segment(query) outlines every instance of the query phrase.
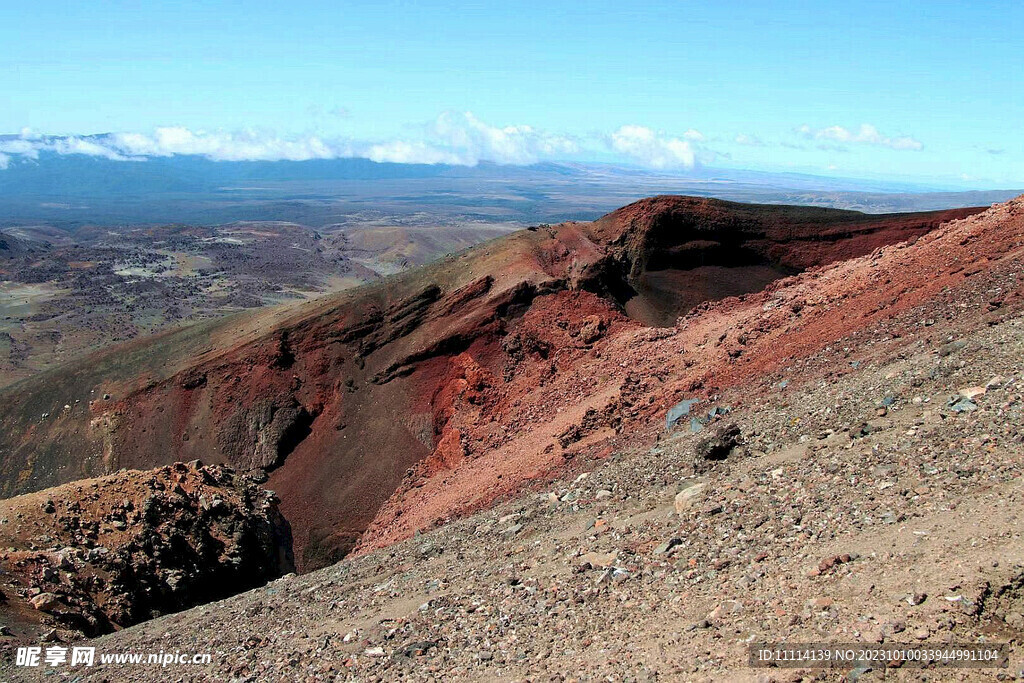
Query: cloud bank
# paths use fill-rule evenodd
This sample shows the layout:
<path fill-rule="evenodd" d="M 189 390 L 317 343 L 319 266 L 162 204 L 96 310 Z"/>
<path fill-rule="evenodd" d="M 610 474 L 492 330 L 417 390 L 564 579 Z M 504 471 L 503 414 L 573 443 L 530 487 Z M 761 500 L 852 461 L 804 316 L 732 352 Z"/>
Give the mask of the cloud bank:
<path fill-rule="evenodd" d="M 378 142 L 330 139 L 315 135 L 286 138 L 268 132 L 251 130 L 238 132 L 191 130 L 181 126 L 156 128 L 152 133 L 115 133 L 91 136 L 38 136 L 26 131 L 19 135 L 0 136 L 0 169 L 9 167 L 14 158 L 37 159 L 42 151 L 64 155 L 79 154 L 117 160 L 143 160 L 147 158 L 181 155 L 195 155 L 218 161 L 302 161 L 318 159 L 364 158 L 379 162 L 414 164 L 447 164 L 472 166 L 484 161 L 505 164 L 525 165 L 574 154 L 580 150 L 580 144 L 572 137 L 545 132 L 527 125 L 491 126 L 469 113 L 446 112 L 424 128 L 416 139 L 395 139 Z"/>
<path fill-rule="evenodd" d="M 314 136 L 291 139 L 284 139 L 271 134 L 249 131 L 238 133 L 191 131 L 182 127 L 157 128 L 152 135 L 133 133 L 119 133 L 105 136 L 104 143 L 117 153 L 129 157 L 162 157 L 178 155 L 196 155 L 219 161 L 275 161 L 279 160 L 300 161 L 353 156 L 353 150 L 345 143 L 326 141 Z"/>
<path fill-rule="evenodd" d="M 864 144 L 885 147 L 895 150 L 905 150 L 918 151 L 924 148 L 920 141 L 908 136 L 891 137 L 881 134 L 875 126 L 868 124 L 863 124 L 855 131 L 836 125 L 820 129 L 814 129 L 805 124 L 796 130 L 802 136 L 806 138 L 844 144 Z"/>
<path fill-rule="evenodd" d="M 685 168 L 693 168 L 696 162 L 696 143 L 703 140 L 704 136 L 698 131 L 688 130 L 682 138 L 670 137 L 646 127 L 635 125 L 626 125 L 621 127 L 610 136 L 610 145 L 613 151 L 621 154 L 642 165 L 657 169 Z"/>
<path fill-rule="evenodd" d="M 730 155 L 712 146 L 720 141 L 748 148 L 778 146 L 788 149 L 804 149 L 804 142 L 766 142 L 754 133 L 742 133 L 729 137 L 708 137 L 692 127 L 676 135 L 637 124 L 624 125 L 609 134 L 593 133 L 581 138 L 547 131 L 528 125 L 495 126 L 476 117 L 472 112 L 448 112 L 400 137 L 367 141 L 318 135 L 282 136 L 263 130 L 223 131 L 194 130 L 180 126 L 161 127 L 147 133 L 125 132 L 86 136 L 42 136 L 27 130 L 15 135 L 0 135 L 0 171 L 21 161 L 38 159 L 43 152 L 64 155 L 83 155 L 121 161 L 143 161 L 149 158 L 183 155 L 198 156 L 217 161 L 296 161 L 361 158 L 381 163 L 462 165 L 473 166 L 483 162 L 516 165 L 581 158 L 605 158 L 659 170 L 686 170 Z M 799 138 L 822 150 L 845 151 L 857 144 L 900 150 L 922 150 L 923 144 L 910 136 L 889 137 L 868 123 L 853 130 L 836 125 L 818 129 L 805 125 L 793 130 Z"/>
<path fill-rule="evenodd" d="M 524 165 L 577 153 L 580 149 L 578 142 L 571 137 L 544 132 L 527 125 L 496 127 L 483 122 L 470 113 L 445 112 L 424 131 L 424 139 L 419 141 L 397 140 L 371 146 L 366 155 L 369 159 L 380 162 L 387 161 L 398 163 L 441 163 L 474 165 L 482 160 L 506 164 Z"/>

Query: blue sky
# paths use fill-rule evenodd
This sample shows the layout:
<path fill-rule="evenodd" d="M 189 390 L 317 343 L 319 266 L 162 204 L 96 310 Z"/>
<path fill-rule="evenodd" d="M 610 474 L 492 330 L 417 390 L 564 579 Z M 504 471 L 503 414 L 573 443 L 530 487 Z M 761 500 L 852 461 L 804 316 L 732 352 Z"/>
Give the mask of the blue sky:
<path fill-rule="evenodd" d="M 65 143 L 61 150 L 130 158 L 155 154 L 201 153 L 214 158 L 301 158 L 354 155 L 393 161 L 526 163 L 552 159 L 603 161 L 683 171 L 695 165 L 954 182 L 966 186 L 1024 186 L 1024 2 L 909 2 L 525 2 L 513 3 L 363 2 L 42 2 L 33 4 L 0 3 L 0 132 L 21 135 L 0 142 L 0 165 L 56 142 L 44 135 L 119 134 L 101 141 Z"/>

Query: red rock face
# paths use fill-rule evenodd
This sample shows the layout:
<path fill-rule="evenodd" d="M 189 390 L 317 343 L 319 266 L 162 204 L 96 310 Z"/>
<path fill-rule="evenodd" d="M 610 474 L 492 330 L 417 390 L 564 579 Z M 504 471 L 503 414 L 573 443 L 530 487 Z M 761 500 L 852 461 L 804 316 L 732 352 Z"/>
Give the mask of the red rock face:
<path fill-rule="evenodd" d="M 817 283 L 836 276 L 817 270 L 794 279 L 790 275 L 927 234 L 943 223 L 978 210 L 880 216 L 802 207 L 740 205 L 706 199 L 659 197 L 633 204 L 592 223 L 571 223 L 522 231 L 376 285 L 284 312 L 265 311 L 132 344 L 19 386 L 18 402 L 0 410 L 3 491 L 20 492 L 122 467 L 148 467 L 192 457 L 268 473 L 294 531 L 298 564 L 309 570 L 357 549 L 377 547 L 475 509 L 558 472 L 576 458 L 596 457 L 648 437 L 675 395 L 738 381 L 744 373 L 766 371 L 795 354 L 807 354 L 875 319 L 890 305 L 909 305 L 935 292 L 933 276 L 910 280 L 896 270 L 881 280 L 872 262 L 860 260 L 843 282 L 827 281 L 843 302 L 844 315 L 824 315 Z M 38 416 L 81 396 L 94 399 L 68 411 Z M 698 302 L 744 293 L 711 306 Z"/>

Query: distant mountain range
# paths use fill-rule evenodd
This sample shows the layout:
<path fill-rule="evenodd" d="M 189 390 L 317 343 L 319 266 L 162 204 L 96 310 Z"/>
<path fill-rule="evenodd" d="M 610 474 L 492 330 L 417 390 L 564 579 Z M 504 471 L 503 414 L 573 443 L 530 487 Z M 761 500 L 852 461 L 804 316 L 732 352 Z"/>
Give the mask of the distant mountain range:
<path fill-rule="evenodd" d="M 112 160 L 104 157 L 43 151 L 34 159 L 14 157 L 0 173 L 0 225 L 39 223 L 71 227 L 83 224 L 152 224 L 174 222 L 214 224 L 238 220 L 288 220 L 319 227 L 346 221 L 351 216 L 369 211 L 388 215 L 411 216 L 426 223 L 468 219 L 527 223 L 592 218 L 641 197 L 664 192 L 773 203 L 800 203 L 876 212 L 936 209 L 989 204 L 1020 194 L 1020 190 L 980 192 L 934 192 L 935 188 L 904 183 L 702 168 L 675 175 L 607 165 L 545 163 L 528 166 L 507 166 L 484 162 L 474 167 L 443 165 L 379 163 L 359 158 L 299 161 L 214 161 L 198 156 L 151 157 L 137 161 Z"/>

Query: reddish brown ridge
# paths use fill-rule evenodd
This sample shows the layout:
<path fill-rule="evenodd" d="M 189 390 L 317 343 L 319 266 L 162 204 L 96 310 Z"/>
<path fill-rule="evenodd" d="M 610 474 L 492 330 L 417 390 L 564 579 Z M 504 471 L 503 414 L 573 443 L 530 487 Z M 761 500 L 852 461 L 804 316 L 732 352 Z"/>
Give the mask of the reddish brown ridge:
<path fill-rule="evenodd" d="M 1019 247 L 1020 218 L 1011 204 L 936 230 L 941 224 L 978 213 L 980 208 L 915 214 L 871 215 L 818 208 L 736 204 L 714 200 L 663 196 L 637 202 L 592 223 L 570 223 L 522 231 L 386 281 L 296 308 L 263 311 L 133 343 L 13 386 L 0 395 L 0 480 L 7 495 L 124 468 L 144 468 L 193 458 L 230 464 L 241 470 L 267 471 L 295 534 L 297 560 L 306 569 L 326 564 L 354 548 L 372 549 L 488 504 L 534 481 L 543 481 L 571 463 L 650 438 L 668 406 L 682 395 L 738 384 L 752 373 L 764 373 L 940 292 L 958 278 L 955 263 L 1002 257 Z M 957 234 L 986 228 L 999 237 L 963 247 Z M 913 250 L 886 245 L 917 240 Z"/>

